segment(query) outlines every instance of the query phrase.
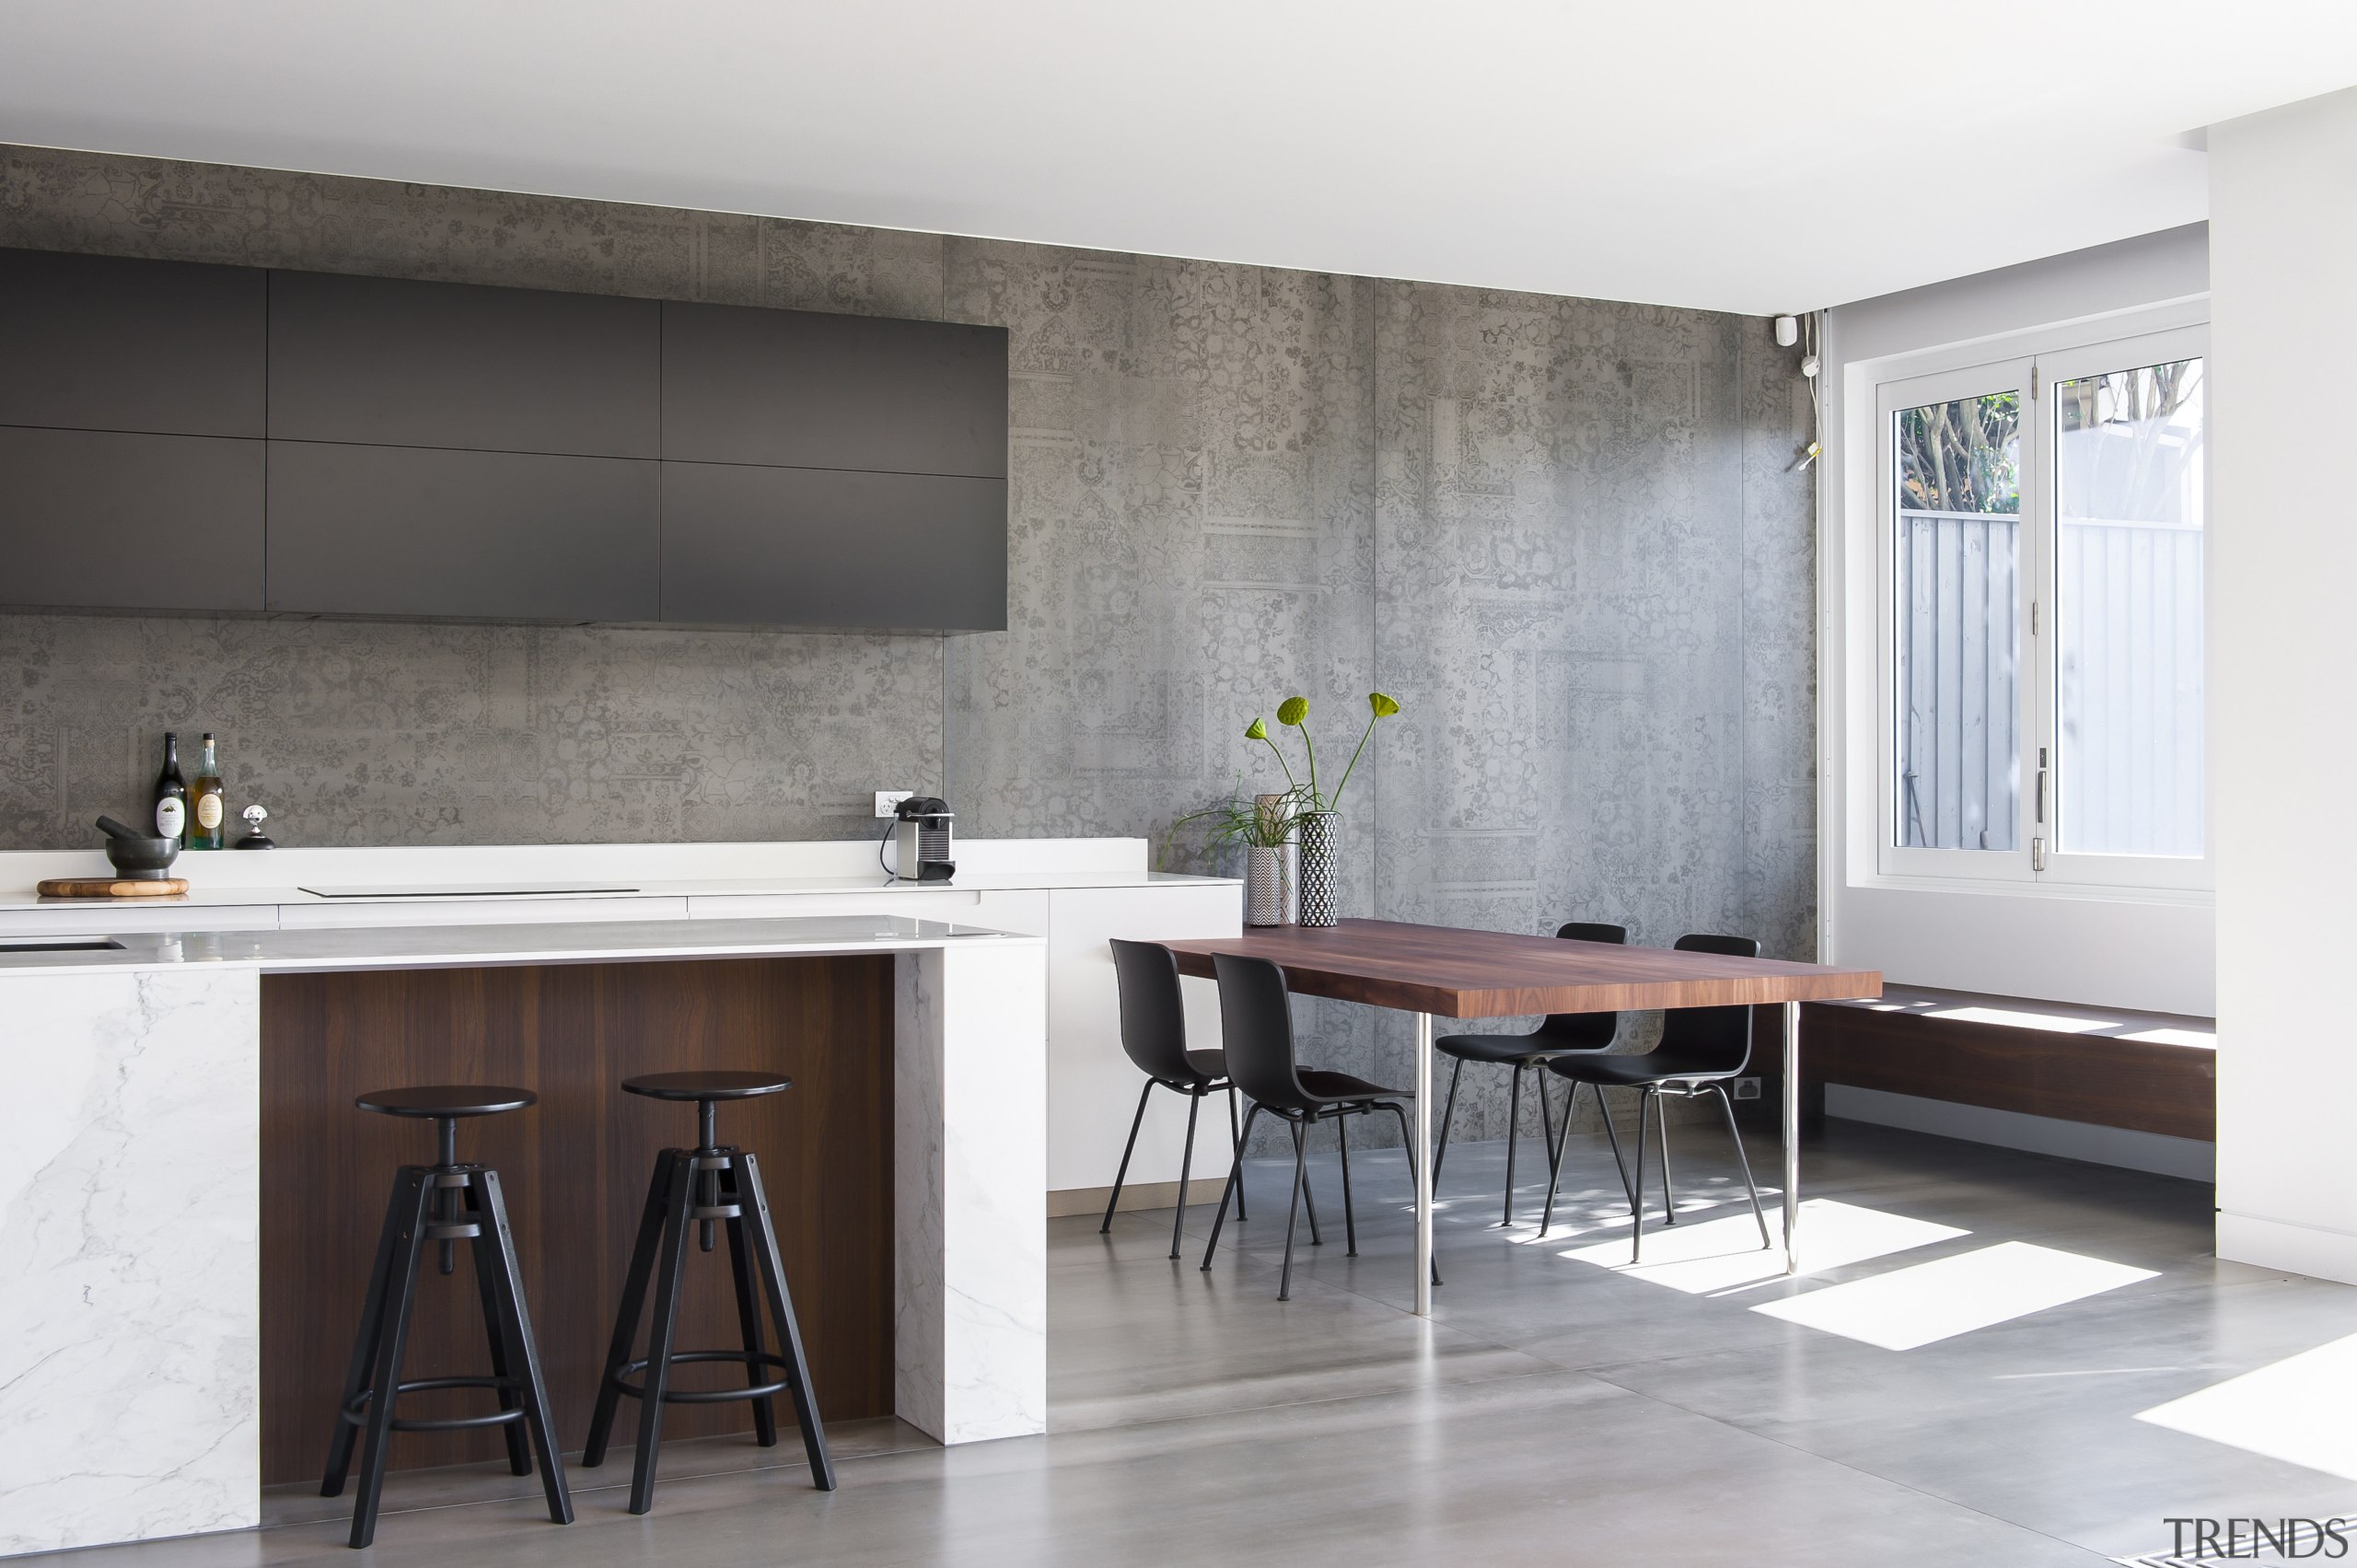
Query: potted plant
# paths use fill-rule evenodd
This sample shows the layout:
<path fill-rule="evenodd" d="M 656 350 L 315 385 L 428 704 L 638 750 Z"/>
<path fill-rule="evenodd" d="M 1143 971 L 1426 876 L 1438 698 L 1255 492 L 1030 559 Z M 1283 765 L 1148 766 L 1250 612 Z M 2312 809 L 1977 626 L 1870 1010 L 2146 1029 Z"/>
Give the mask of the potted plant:
<path fill-rule="evenodd" d="M 1246 738 L 1268 743 L 1284 770 L 1295 803 L 1294 830 L 1298 834 L 1298 923 L 1305 926 L 1332 926 L 1337 921 L 1334 858 L 1339 838 L 1339 802 L 1378 721 L 1400 712 L 1399 702 L 1383 692 L 1368 693 L 1369 717 L 1348 765 L 1330 795 L 1320 788 L 1313 742 L 1305 726 L 1310 710 L 1307 699 L 1295 695 L 1285 700 L 1276 711 L 1280 725 L 1298 731 L 1304 743 L 1307 778 L 1298 781 L 1282 749 L 1257 717 L 1248 728 Z"/>
<path fill-rule="evenodd" d="M 1293 791 L 1248 796 L 1242 793 L 1240 779 L 1237 789 L 1227 799 L 1175 819 L 1165 842 L 1163 858 L 1167 864 L 1170 842 L 1188 823 L 1207 822 L 1206 845 L 1214 851 L 1231 845 L 1241 846 L 1245 854 L 1245 925 L 1273 926 L 1285 923 L 1285 854 L 1299 815 L 1299 796 Z"/>

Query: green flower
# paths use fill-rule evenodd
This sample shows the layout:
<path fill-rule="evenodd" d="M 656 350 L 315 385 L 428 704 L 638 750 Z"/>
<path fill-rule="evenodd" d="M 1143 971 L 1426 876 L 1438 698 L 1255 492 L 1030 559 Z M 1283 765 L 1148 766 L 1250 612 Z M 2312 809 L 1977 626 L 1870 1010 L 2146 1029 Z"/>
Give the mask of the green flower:
<path fill-rule="evenodd" d="M 1397 700 L 1385 693 L 1376 691 L 1369 693 L 1368 703 L 1375 717 L 1392 716 L 1399 713 L 1400 707 Z"/>
<path fill-rule="evenodd" d="M 1245 738 L 1249 740 L 1267 740 L 1268 737 L 1263 721 L 1257 716 L 1251 723 L 1245 733 Z"/>
<path fill-rule="evenodd" d="M 1306 698 L 1298 696 L 1287 698 L 1280 706 L 1277 713 L 1281 724 L 1289 726 L 1300 726 L 1306 719 L 1309 711 L 1309 705 Z"/>

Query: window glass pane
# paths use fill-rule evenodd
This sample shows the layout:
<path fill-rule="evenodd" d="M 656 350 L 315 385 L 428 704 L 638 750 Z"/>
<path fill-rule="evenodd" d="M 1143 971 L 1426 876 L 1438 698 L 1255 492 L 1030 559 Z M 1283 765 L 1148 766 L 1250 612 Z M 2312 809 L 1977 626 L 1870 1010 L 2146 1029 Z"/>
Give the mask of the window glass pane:
<path fill-rule="evenodd" d="M 2197 358 L 2062 382 L 2057 386 L 2056 704 L 2058 716 L 2057 846 L 2074 853 L 2196 856 L 2203 852 L 2203 362 Z"/>
<path fill-rule="evenodd" d="M 1895 416 L 1897 779 L 1895 784 L 1896 842 L 1908 847 L 2009 851 L 2018 848 L 2020 767 L 2016 673 L 2018 647 L 2020 394 L 2008 391 L 1900 410 Z"/>

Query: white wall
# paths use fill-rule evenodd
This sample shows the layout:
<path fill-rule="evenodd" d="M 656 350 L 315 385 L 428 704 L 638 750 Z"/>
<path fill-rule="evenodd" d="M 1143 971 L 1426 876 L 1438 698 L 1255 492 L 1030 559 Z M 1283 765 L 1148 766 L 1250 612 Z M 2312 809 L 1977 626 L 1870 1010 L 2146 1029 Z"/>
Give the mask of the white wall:
<path fill-rule="evenodd" d="M 1876 730 L 1873 460 L 1850 461 L 1874 439 L 1874 387 L 1894 359 L 1952 348 L 1956 365 L 1999 357 L 2022 332 L 2064 326 L 2096 342 L 2133 314 L 2180 304 L 2193 316 L 2209 284 L 2208 235 L 2199 224 L 1846 306 L 1829 311 L 1825 329 L 1821 500 L 1820 952 L 1830 961 L 1879 968 L 1897 982 L 2207 1016 L 2214 1009 L 2213 913 L 2206 898 L 2158 901 L 2040 892 L 1935 890 L 1876 876 L 1876 791 L 1881 787 Z"/>
<path fill-rule="evenodd" d="M 2221 1257 L 2357 1283 L 2357 1050 L 2342 985 L 2357 967 L 2357 840 L 2350 825 L 2357 752 L 2351 731 L 2350 583 L 2357 581 L 2357 505 L 2351 504 L 2346 414 L 2335 392 L 2357 356 L 2357 91 L 2351 90 L 2211 128 L 2213 430 L 2210 760 L 2216 797 L 2219 1063 L 2218 1249 Z"/>

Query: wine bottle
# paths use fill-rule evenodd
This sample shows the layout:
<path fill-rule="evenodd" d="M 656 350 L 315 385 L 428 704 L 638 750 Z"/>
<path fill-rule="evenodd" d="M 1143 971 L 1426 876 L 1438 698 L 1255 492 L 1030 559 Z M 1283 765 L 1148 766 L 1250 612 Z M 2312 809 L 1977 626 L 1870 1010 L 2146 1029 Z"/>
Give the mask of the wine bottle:
<path fill-rule="evenodd" d="M 189 850 L 219 850 L 226 845 L 226 800 L 217 761 L 215 737 L 209 731 L 203 736 L 201 759 L 197 777 L 191 790 L 189 807 L 191 819 L 184 846 Z"/>
<path fill-rule="evenodd" d="M 167 732 L 164 761 L 154 788 L 153 813 L 157 836 L 178 840 L 183 838 L 186 823 L 188 792 L 178 757 L 178 738 L 176 732 Z"/>

